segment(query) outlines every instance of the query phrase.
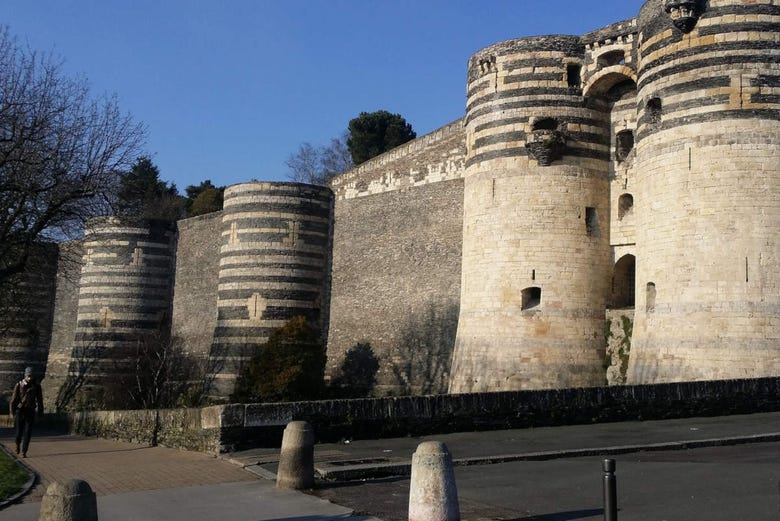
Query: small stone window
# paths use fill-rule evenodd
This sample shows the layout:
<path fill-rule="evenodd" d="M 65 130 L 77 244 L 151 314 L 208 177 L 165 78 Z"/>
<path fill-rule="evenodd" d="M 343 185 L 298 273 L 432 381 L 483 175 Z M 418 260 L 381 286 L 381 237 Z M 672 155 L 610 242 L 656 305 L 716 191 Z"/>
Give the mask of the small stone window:
<path fill-rule="evenodd" d="M 662 104 L 661 99 L 656 97 L 657 98 L 651 98 L 647 103 L 645 109 L 645 115 L 646 121 L 649 126 L 656 126 L 660 125 L 662 118 Z"/>
<path fill-rule="evenodd" d="M 632 130 L 624 130 L 617 133 L 616 138 L 616 146 L 615 151 L 616 157 L 619 162 L 625 161 L 634 146 L 634 134 Z"/>
<path fill-rule="evenodd" d="M 655 309 L 656 297 L 656 285 L 652 282 L 648 282 L 646 288 L 646 313 L 654 313 Z"/>
<path fill-rule="evenodd" d="M 598 57 L 597 62 L 600 67 L 607 67 L 617 65 L 625 64 L 625 52 L 622 50 L 617 50 L 613 51 L 607 52 Z"/>
<path fill-rule="evenodd" d="M 525 310 L 537 307 L 541 304 L 541 287 L 529 287 L 522 290 L 522 300 L 521 309 Z"/>
<path fill-rule="evenodd" d="M 532 131 L 544 130 L 550 130 L 550 131 L 558 129 L 558 120 L 554 118 L 545 118 L 535 121 L 533 124 Z"/>
<path fill-rule="evenodd" d="M 587 207 L 585 216 L 586 230 L 588 236 L 595 237 L 600 237 L 600 228 L 598 214 L 596 208 L 592 207 Z"/>
<path fill-rule="evenodd" d="M 566 69 L 567 79 L 567 83 L 569 88 L 577 88 L 581 87 L 581 66 L 578 64 L 568 64 Z"/>
<path fill-rule="evenodd" d="M 619 197 L 618 206 L 618 219 L 621 220 L 629 213 L 631 212 L 634 204 L 634 200 L 632 195 L 628 193 L 624 193 Z"/>

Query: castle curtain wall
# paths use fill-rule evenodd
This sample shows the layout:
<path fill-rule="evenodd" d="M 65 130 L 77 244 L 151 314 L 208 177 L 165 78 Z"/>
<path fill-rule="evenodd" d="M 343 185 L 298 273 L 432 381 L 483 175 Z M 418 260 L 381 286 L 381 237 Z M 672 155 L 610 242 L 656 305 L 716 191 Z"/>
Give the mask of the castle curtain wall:
<path fill-rule="evenodd" d="M 336 195 L 333 252 L 333 273 L 328 350 L 328 375 L 337 378 L 346 353 L 358 343 L 369 343 L 380 363 L 376 393 L 382 394 L 430 393 L 446 391 L 457 322 L 460 281 L 463 187 L 462 177 L 465 143 L 461 120 L 376 158 L 335 179 L 331 185 Z"/>
<path fill-rule="evenodd" d="M 79 240 L 59 244 L 56 281 L 56 289 L 53 297 L 54 305 L 52 333 L 43 385 L 44 393 L 44 404 L 47 411 L 60 408 L 62 400 L 66 398 L 60 391 L 66 383 L 70 367 L 77 322 L 79 295 L 79 284 L 81 273 L 83 254 L 83 241 Z"/>
<path fill-rule="evenodd" d="M 173 298 L 172 335 L 185 349 L 189 353 L 197 357 L 207 357 L 210 350 L 217 321 L 217 298 L 219 271 L 219 238 L 222 227 L 222 211 L 179 221 L 177 225 L 178 234 L 176 256 L 175 282 Z"/>

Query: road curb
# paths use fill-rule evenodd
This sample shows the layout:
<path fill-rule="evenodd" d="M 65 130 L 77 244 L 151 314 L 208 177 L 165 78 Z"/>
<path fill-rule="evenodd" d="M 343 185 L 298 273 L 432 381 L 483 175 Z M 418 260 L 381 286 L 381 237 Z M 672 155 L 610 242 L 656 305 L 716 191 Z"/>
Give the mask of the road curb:
<path fill-rule="evenodd" d="M 694 449 L 708 447 L 729 446 L 754 443 L 780 442 L 780 432 L 743 436 L 644 444 L 549 451 L 454 459 L 453 466 L 470 466 L 495 464 L 519 461 L 538 461 L 569 458 L 626 454 L 640 452 Z M 377 463 L 348 465 L 329 465 L 330 462 L 315 463 L 315 471 L 318 478 L 327 481 L 348 481 L 403 476 L 409 476 L 411 472 L 411 460 L 400 462 Z"/>

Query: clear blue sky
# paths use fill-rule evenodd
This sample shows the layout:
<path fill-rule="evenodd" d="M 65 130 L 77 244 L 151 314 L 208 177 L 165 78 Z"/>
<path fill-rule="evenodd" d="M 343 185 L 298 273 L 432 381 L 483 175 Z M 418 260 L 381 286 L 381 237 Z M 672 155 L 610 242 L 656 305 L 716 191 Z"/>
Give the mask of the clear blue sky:
<path fill-rule="evenodd" d="M 52 51 L 64 59 L 67 73 L 86 75 L 96 93 L 117 93 L 122 108 L 148 126 L 147 149 L 166 180 L 175 182 L 180 189 L 205 179 L 227 185 L 252 179 L 285 180 L 287 171 L 284 161 L 304 140 L 322 146 L 345 130 L 349 120 L 362 111 L 386 110 L 403 115 L 420 136 L 464 115 L 466 62 L 475 51 L 502 40 L 542 34 L 581 34 L 636 15 L 644 0 L 72 0 L 4 0 L 0 5 L 0 24 L 7 24 L 13 34 L 36 50 Z"/>

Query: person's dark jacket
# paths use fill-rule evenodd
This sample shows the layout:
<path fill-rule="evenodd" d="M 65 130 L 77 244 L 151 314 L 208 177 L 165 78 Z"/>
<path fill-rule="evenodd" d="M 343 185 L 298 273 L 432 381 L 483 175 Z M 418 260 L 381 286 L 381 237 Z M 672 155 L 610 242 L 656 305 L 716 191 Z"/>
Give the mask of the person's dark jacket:
<path fill-rule="evenodd" d="M 43 402 L 41 385 L 35 379 L 28 382 L 21 380 L 14 387 L 10 403 L 10 413 L 13 415 L 17 409 L 21 408 L 33 411 L 37 410 L 39 413 L 43 413 Z"/>

